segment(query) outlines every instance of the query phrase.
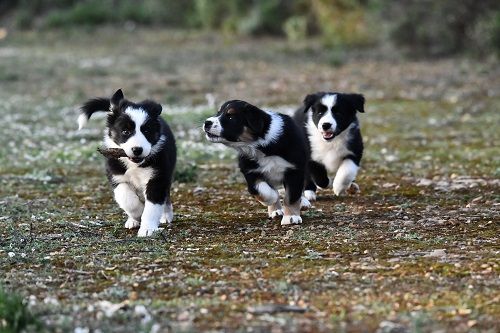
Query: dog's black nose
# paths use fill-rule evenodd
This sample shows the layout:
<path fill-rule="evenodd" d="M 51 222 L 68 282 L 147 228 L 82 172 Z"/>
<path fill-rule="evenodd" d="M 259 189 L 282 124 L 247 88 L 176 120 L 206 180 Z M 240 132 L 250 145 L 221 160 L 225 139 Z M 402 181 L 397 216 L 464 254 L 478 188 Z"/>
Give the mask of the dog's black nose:
<path fill-rule="evenodd" d="M 141 147 L 134 147 L 131 149 L 134 155 L 138 156 L 142 154 L 143 150 L 143 148 Z"/>
<path fill-rule="evenodd" d="M 210 128 L 213 123 L 212 121 L 206 120 L 204 124 L 204 128 L 206 129 Z"/>
<path fill-rule="evenodd" d="M 331 128 L 332 124 L 328 123 L 323 123 L 322 125 L 322 129 L 325 130 L 327 130 Z"/>

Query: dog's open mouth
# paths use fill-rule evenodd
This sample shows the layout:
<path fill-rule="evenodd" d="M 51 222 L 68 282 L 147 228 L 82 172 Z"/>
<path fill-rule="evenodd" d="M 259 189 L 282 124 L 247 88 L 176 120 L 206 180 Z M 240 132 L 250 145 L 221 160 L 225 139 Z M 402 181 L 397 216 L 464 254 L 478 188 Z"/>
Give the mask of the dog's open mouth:
<path fill-rule="evenodd" d="M 326 132 L 322 132 L 322 135 L 323 139 L 328 141 L 334 138 L 335 135 L 334 132 L 330 131 Z"/>
<path fill-rule="evenodd" d="M 221 140 L 222 138 L 220 136 L 210 133 L 206 131 L 205 132 L 207 139 L 213 142 L 217 142 Z"/>

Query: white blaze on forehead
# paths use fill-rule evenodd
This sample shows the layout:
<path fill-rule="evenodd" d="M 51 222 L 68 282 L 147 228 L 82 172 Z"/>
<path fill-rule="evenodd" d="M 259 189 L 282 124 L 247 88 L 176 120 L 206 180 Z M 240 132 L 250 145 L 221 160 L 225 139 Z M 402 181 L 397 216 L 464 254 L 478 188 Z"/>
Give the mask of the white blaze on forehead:
<path fill-rule="evenodd" d="M 125 111 L 125 112 L 134 122 L 136 126 L 136 128 L 141 126 L 146 121 L 148 116 L 147 112 L 142 109 L 137 109 L 132 107 L 128 107 Z"/>
<path fill-rule="evenodd" d="M 336 103 L 337 99 L 337 95 L 335 94 L 328 94 L 324 96 L 323 96 L 321 100 L 321 103 L 327 107 L 327 110 L 331 110 L 331 109 Z"/>
<path fill-rule="evenodd" d="M 149 115 L 142 109 L 138 109 L 129 107 L 124 111 L 131 119 L 135 125 L 135 131 L 133 135 L 124 143 L 120 145 L 122 149 L 124 149 L 127 155 L 131 157 L 135 156 L 132 151 L 132 148 L 137 147 L 142 147 L 143 151 L 140 157 L 145 157 L 149 155 L 151 150 L 151 144 L 144 135 L 141 131 L 141 127 L 146 121 Z"/>

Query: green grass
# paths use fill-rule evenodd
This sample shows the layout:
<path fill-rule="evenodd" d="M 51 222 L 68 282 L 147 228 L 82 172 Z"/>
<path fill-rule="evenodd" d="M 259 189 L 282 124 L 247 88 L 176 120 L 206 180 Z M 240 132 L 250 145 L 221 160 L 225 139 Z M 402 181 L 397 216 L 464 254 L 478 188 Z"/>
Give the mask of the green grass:
<path fill-rule="evenodd" d="M 2 288 L 0 286 L 0 332 L 7 333 L 14 333 L 32 330 L 41 331 L 42 327 L 40 321 L 31 312 L 23 301 L 22 297 L 16 294 L 7 292 Z"/>

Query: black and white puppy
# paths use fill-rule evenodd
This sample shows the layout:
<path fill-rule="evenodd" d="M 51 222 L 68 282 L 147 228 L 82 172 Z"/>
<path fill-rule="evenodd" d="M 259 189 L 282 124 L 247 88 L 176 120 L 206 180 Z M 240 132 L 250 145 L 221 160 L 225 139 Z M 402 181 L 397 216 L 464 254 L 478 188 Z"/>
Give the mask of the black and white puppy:
<path fill-rule="evenodd" d="M 330 187 L 332 183 L 328 174 L 335 174 L 333 181 L 333 191 L 337 196 L 349 189 L 357 174 L 362 156 L 363 150 L 363 142 L 357 117 L 357 111 L 364 112 L 365 98 L 359 94 L 348 94 L 332 92 L 319 92 L 314 94 L 307 95 L 304 100 L 304 105 L 295 112 L 294 121 L 303 129 L 308 145 L 310 156 L 304 196 L 310 200 L 316 200 L 316 187 L 325 188 Z"/>
<path fill-rule="evenodd" d="M 174 137 L 168 125 L 160 115 L 162 108 L 160 104 L 150 100 L 135 103 L 125 99 L 122 91 L 118 90 L 111 98 L 98 98 L 87 101 L 81 109 L 81 113 L 78 119 L 79 129 L 84 126 L 93 113 L 100 111 L 107 111 L 107 124 L 104 135 L 104 148 L 122 148 L 128 157 L 106 157 L 106 169 L 108 179 L 113 188 L 115 200 L 128 216 L 125 227 L 130 229 L 139 227 L 138 236 L 142 237 L 152 235 L 158 228 L 160 223 L 171 222 L 173 218 L 173 210 L 170 198 L 170 190 L 176 159 L 176 147 Z"/>
<path fill-rule="evenodd" d="M 215 143 L 222 143 L 237 150 L 239 154 L 239 167 L 246 180 L 249 193 L 255 196 L 257 200 L 268 207 L 268 217 L 273 218 L 282 216 L 281 225 L 296 224 L 303 222 L 300 216 L 301 207 L 308 208 L 311 204 L 302 196 L 307 158 L 306 144 L 300 130 L 289 116 L 262 110 L 244 101 L 238 100 L 231 100 L 223 104 L 216 115 L 207 119 L 203 127 L 208 140 Z M 284 184 L 285 192 L 284 203 L 282 208 L 278 192 L 276 188 Z"/>

